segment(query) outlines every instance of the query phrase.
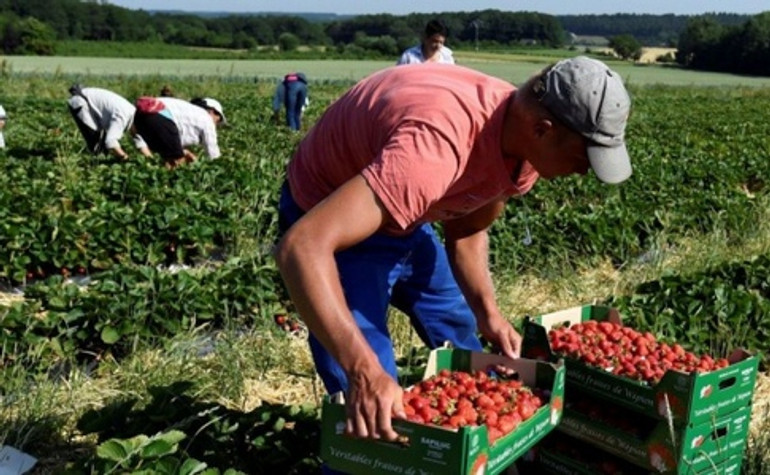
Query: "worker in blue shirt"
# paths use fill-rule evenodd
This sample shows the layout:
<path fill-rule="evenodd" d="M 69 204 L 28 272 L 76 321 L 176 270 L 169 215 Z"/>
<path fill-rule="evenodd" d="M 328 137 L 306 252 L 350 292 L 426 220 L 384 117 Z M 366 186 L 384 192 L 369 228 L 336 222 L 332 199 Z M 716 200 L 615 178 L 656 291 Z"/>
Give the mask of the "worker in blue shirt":
<path fill-rule="evenodd" d="M 309 102 L 306 76 L 300 72 L 294 72 L 286 75 L 279 83 L 276 88 L 273 98 L 272 106 L 273 112 L 273 120 L 278 122 L 281 107 L 284 106 L 286 110 L 286 125 L 291 129 L 297 131 L 301 130 L 301 123 L 302 115 Z"/>

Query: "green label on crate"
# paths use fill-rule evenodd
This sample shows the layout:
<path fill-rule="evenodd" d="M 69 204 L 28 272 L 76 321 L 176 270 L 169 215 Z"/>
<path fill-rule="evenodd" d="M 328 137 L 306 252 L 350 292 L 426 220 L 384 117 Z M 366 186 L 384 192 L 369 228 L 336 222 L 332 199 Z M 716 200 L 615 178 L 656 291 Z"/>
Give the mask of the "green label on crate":
<path fill-rule="evenodd" d="M 524 433 L 517 433 L 515 438 L 512 444 L 506 445 L 504 449 L 497 452 L 492 451 L 492 455 L 488 463 L 488 471 L 494 473 L 498 468 L 508 465 L 552 429 L 551 425 L 549 409 L 542 411 L 538 416 L 541 420 L 537 421 L 531 428 Z"/>
<path fill-rule="evenodd" d="M 334 458 L 357 464 L 363 467 L 367 467 L 373 471 L 384 471 L 396 474 L 402 474 L 406 475 L 417 474 L 416 468 L 410 467 L 406 467 L 393 462 L 384 460 L 374 457 L 368 456 L 359 452 L 355 452 L 349 451 L 332 446 L 329 446 L 330 452 Z"/>
<path fill-rule="evenodd" d="M 694 415 L 697 417 L 710 414 L 714 412 L 719 412 L 723 409 L 738 405 L 742 402 L 749 403 L 752 399 L 754 391 L 753 389 L 733 395 L 732 397 L 720 400 L 713 403 L 694 410 Z"/>
<path fill-rule="evenodd" d="M 486 369 L 491 363 L 508 365 L 518 373 L 523 384 L 551 391 L 551 401 L 536 411 L 532 417 L 518 425 L 512 433 L 498 439 L 490 448 L 486 426 L 464 427 L 454 430 L 402 420 L 394 420 L 393 426 L 399 433 L 408 437 L 410 444 L 402 445 L 348 437 L 344 434 L 346 413 L 340 395 L 325 400 L 322 415 L 321 456 L 330 468 L 359 475 L 497 475 L 554 428 L 561 416 L 564 393 L 564 365 L 524 359 L 511 360 L 502 356 L 462 350 L 437 349 L 431 352 L 425 375 L 434 374 L 447 363 L 453 370 L 457 364 L 465 371 Z"/>
<path fill-rule="evenodd" d="M 620 437 L 608 432 L 584 423 L 572 417 L 565 415 L 562 420 L 558 429 L 580 439 L 589 441 L 604 448 L 609 451 L 634 461 L 644 463 L 647 458 L 647 449 L 637 441 L 630 437 L 626 438 Z"/>
<path fill-rule="evenodd" d="M 645 409 L 653 410 L 655 406 L 654 400 L 637 389 L 624 381 L 620 384 L 616 384 L 617 378 L 614 380 L 609 380 L 600 376 L 598 378 L 595 370 L 586 371 L 584 366 L 574 365 L 568 366 L 567 379 L 580 384 L 584 387 L 600 392 L 610 398 L 620 400 L 627 404 L 631 404 L 638 407 Z"/>
<path fill-rule="evenodd" d="M 545 457 L 541 457 L 539 461 L 542 466 L 550 470 L 554 473 L 566 475 L 580 475 L 584 473 L 573 468 L 569 467 L 562 462 L 551 458 Z"/>

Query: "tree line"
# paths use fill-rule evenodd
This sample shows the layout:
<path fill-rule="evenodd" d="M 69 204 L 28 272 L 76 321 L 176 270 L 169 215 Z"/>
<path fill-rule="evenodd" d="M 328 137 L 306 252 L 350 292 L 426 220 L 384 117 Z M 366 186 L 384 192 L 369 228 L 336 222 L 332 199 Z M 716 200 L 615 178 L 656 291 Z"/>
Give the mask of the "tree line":
<path fill-rule="evenodd" d="M 680 34 L 676 56 L 677 63 L 690 68 L 704 70 L 764 76 L 770 76 L 770 10 L 752 17 L 741 25 L 727 26 L 720 24 L 713 18 L 707 16 L 693 19 Z"/>
<path fill-rule="evenodd" d="M 151 41 L 190 46 L 245 49 L 266 45 L 278 45 L 290 47 L 294 44 L 333 47 L 357 46 L 392 56 L 416 42 L 425 24 L 433 15 L 419 14 L 396 16 L 387 14 L 346 17 L 329 21 L 314 21 L 295 15 L 242 14 L 206 17 L 190 14 L 133 10 L 94 0 L 0 0 L 0 25 L 4 37 L 3 46 L 6 53 L 28 53 L 45 42 L 60 40 L 114 41 L 133 42 Z M 450 29 L 450 42 L 457 45 L 479 42 L 490 44 L 510 45 L 524 40 L 555 47 L 564 44 L 566 35 L 555 17 L 533 12 L 506 12 L 488 10 L 475 12 L 446 13 L 441 16 Z M 34 38 L 32 47 L 19 40 Z M 50 48 L 41 48 L 40 54 L 50 54 Z"/>
<path fill-rule="evenodd" d="M 308 15 L 242 14 L 202 16 L 188 13 L 134 10 L 112 5 L 105 0 L 0 0 L 0 33 L 4 54 L 55 54 L 57 41 L 72 40 L 151 43 L 257 51 L 261 47 L 275 47 L 284 52 L 295 51 L 301 44 L 317 48 L 315 53 L 339 57 L 393 57 L 417 42 L 426 22 L 437 16 L 447 24 L 449 31 L 447 43 L 457 49 L 482 48 L 486 49 L 523 44 L 549 48 L 569 47 L 575 35 L 607 37 L 623 57 L 633 59 L 642 45 L 665 45 L 678 47 L 676 62 L 690 68 L 769 75 L 770 12 L 754 16 L 720 13 L 695 16 L 675 15 L 638 15 L 634 14 L 554 16 L 535 12 L 511 12 L 495 10 L 433 14 L 414 13 L 400 16 L 383 14 L 328 18 Z"/>
<path fill-rule="evenodd" d="M 557 18 L 565 30 L 577 35 L 592 36 L 601 36 L 609 39 L 617 36 L 628 35 L 633 37 L 642 44 L 648 46 L 661 46 L 676 47 L 680 33 L 684 30 L 694 16 L 667 14 L 660 15 L 642 14 L 619 14 L 587 15 L 562 15 Z M 720 25 L 740 25 L 750 18 L 750 16 L 730 13 L 711 13 L 707 15 Z"/>

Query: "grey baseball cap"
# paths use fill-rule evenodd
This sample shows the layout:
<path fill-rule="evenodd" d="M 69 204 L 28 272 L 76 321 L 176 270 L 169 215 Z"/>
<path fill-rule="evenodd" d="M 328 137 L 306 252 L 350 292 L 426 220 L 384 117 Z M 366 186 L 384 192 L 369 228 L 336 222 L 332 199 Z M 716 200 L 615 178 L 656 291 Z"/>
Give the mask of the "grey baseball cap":
<path fill-rule="evenodd" d="M 619 75 L 602 62 L 582 55 L 560 61 L 544 74 L 540 84 L 536 85 L 535 91 L 545 108 L 570 128 L 588 139 L 587 155 L 592 168 L 599 179 L 604 182 L 614 184 L 621 183 L 631 175 L 632 169 L 624 138 L 625 129 L 630 110 L 631 102 L 629 95 Z"/>

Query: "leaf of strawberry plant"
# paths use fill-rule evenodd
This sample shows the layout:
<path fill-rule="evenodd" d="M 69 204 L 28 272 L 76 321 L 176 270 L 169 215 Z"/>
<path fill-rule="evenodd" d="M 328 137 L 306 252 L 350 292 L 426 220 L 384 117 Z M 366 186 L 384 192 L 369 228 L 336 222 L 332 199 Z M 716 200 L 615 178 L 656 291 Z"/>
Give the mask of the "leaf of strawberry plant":
<path fill-rule="evenodd" d="M 151 441 L 145 446 L 142 448 L 141 457 L 145 459 L 158 458 L 175 453 L 178 448 L 176 443 L 161 439 L 156 439 Z"/>
<path fill-rule="evenodd" d="M 120 338 L 120 334 L 113 326 L 107 326 L 102 329 L 101 333 L 101 337 L 102 341 L 108 344 L 113 344 L 117 342 Z"/>
<path fill-rule="evenodd" d="M 169 444 L 177 444 L 186 438 L 187 436 L 185 433 L 179 430 L 170 430 L 172 431 L 165 432 L 154 437 L 156 439 L 161 440 Z"/>
<path fill-rule="evenodd" d="M 178 475 L 195 475 L 203 472 L 207 468 L 207 464 L 194 459 L 187 459 L 182 465 L 179 469 Z"/>
<path fill-rule="evenodd" d="M 126 442 L 115 439 L 111 439 L 101 444 L 97 448 L 97 456 L 103 459 L 115 462 L 121 462 L 127 459 L 130 452 L 130 448 Z"/>

